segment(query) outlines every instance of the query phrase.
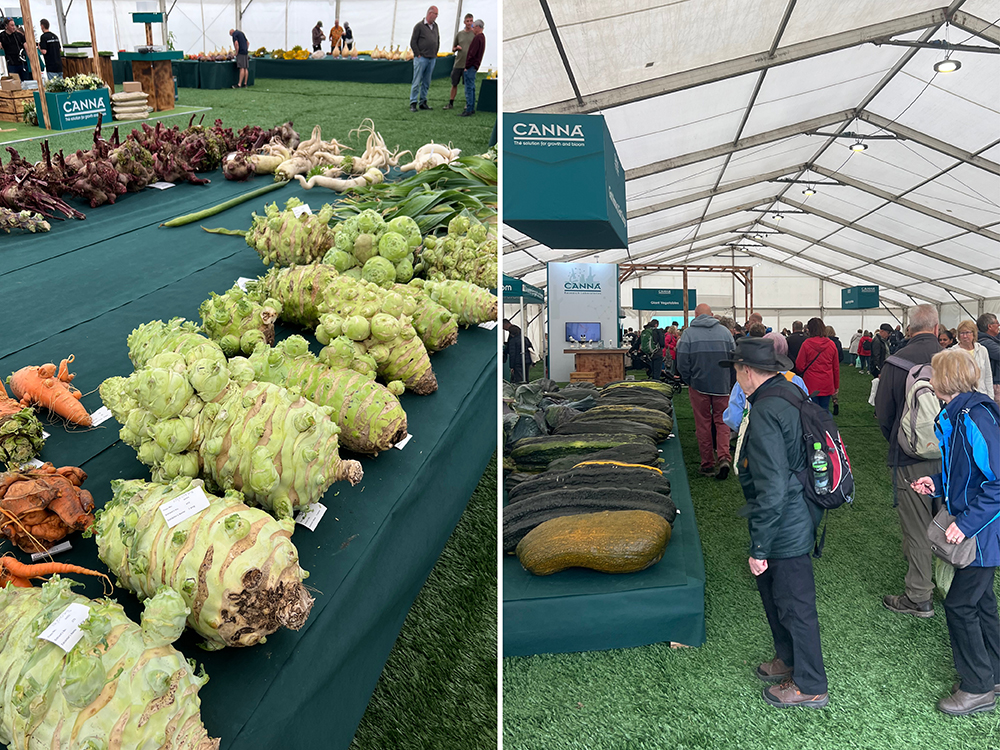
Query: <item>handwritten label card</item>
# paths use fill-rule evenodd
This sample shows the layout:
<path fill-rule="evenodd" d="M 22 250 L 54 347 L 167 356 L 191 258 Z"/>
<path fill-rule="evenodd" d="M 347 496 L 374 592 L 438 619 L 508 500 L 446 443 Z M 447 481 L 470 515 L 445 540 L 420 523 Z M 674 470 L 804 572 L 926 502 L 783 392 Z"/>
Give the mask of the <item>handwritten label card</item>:
<path fill-rule="evenodd" d="M 307 511 L 301 511 L 295 515 L 295 523 L 302 525 L 309 529 L 310 531 L 314 531 L 327 510 L 326 506 L 318 502 L 312 504 Z"/>
<path fill-rule="evenodd" d="M 311 209 L 308 204 L 302 204 L 304 205 L 297 206 L 292 209 L 293 215 L 297 218 L 301 217 L 304 214 L 312 215 Z"/>
<path fill-rule="evenodd" d="M 408 435 L 392 447 L 401 450 L 405 447 L 412 438 L 412 434 L 406 434 Z"/>
<path fill-rule="evenodd" d="M 201 486 L 197 486 L 160 506 L 160 510 L 169 528 L 173 528 L 180 523 L 208 508 L 210 503 Z"/>
<path fill-rule="evenodd" d="M 83 603 L 75 602 L 69 605 L 38 637 L 51 642 L 68 652 L 80 641 L 84 634 L 79 626 L 90 617 L 90 608 Z"/>

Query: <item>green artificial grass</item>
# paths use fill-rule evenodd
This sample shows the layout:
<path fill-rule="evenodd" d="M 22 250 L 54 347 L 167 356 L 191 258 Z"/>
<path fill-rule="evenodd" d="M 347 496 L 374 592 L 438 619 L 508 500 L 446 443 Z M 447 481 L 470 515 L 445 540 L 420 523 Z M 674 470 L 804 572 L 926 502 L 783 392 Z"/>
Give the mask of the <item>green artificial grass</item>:
<path fill-rule="evenodd" d="M 257 78 L 254 86 L 240 90 L 179 89 L 179 100 L 186 107 L 210 107 L 212 111 L 204 114 L 206 125 L 218 118 L 228 127 L 236 129 L 247 124 L 270 128 L 291 119 L 304 140 L 309 138 L 315 125 L 321 125 L 323 139 L 336 138 L 359 154 L 365 150 L 365 139 L 348 135 L 367 118 L 371 118 L 390 149 L 398 147 L 413 152 L 430 141 L 452 145 L 468 155 L 485 152 L 497 113 L 479 112 L 471 117 L 458 117 L 464 97 L 460 93 L 454 110 L 441 110 L 449 95 L 450 81 L 445 79 L 432 81 L 428 101 L 435 109 L 413 113 L 409 111 L 409 84 L 378 84 Z M 89 148 L 93 142 L 93 129 L 49 137 L 53 150 L 63 149 L 67 152 Z M 41 159 L 41 139 L 15 144 L 19 153 L 31 162 Z M 186 127 L 188 118 L 171 117 L 164 120 L 164 125 Z M 122 136 L 136 126 L 131 123 L 118 123 Z M 108 138 L 114 126 L 103 127 L 102 133 Z M 40 135 L 44 132 L 32 126 L 30 135 Z M 25 138 L 19 133 L 0 135 Z"/>
<path fill-rule="evenodd" d="M 494 454 L 464 513 L 406 619 L 351 746 L 351 750 L 405 750 L 423 748 L 491 750 L 497 745 L 497 462 Z"/>
<path fill-rule="evenodd" d="M 830 688 L 830 705 L 824 710 L 770 708 L 760 698 L 764 684 L 753 675 L 756 664 L 774 657 L 770 634 L 748 563 L 748 537 L 745 520 L 736 514 L 744 501 L 735 476 L 721 482 L 699 476 L 693 417 L 686 390 L 675 396 L 676 430 L 681 440 L 706 564 L 706 644 L 698 648 L 672 649 L 666 644 L 615 651 L 508 658 L 503 661 L 503 747 L 507 750 L 610 750 L 697 749 L 771 750 L 775 748 L 846 748 L 983 750 L 1000 747 L 1000 712 L 953 718 L 936 711 L 936 701 L 948 694 L 955 677 L 942 602 L 935 600 L 936 616 L 925 620 L 889 612 L 880 601 L 884 594 L 903 592 L 904 560 L 885 459 L 886 445 L 867 402 L 871 378 L 846 365 L 842 370 L 839 423 L 859 489 L 853 507 L 831 512 L 825 552 L 814 564 L 823 650 Z"/>

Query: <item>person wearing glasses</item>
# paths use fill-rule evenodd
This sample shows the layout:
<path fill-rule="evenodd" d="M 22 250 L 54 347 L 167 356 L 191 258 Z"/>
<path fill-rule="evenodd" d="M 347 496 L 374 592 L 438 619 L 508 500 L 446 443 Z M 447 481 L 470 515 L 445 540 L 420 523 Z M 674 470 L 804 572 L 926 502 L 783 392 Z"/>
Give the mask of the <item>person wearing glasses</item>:
<path fill-rule="evenodd" d="M 990 365 L 988 352 L 984 346 L 978 342 L 978 328 L 976 322 L 972 320 L 963 320 L 958 325 L 956 330 L 958 342 L 958 348 L 968 353 L 974 360 L 980 368 L 980 376 L 975 389 L 992 399 L 993 395 L 992 369 Z"/>

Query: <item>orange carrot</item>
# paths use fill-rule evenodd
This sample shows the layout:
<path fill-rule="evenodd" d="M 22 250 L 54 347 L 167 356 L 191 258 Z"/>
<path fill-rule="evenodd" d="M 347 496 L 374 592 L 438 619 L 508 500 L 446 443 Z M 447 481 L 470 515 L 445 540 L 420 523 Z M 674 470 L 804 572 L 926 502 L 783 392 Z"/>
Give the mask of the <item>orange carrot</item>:
<path fill-rule="evenodd" d="M 0 560 L 0 586 L 4 583 L 3 577 L 9 580 L 17 587 L 31 587 L 29 579 L 54 574 L 76 574 L 97 576 L 111 582 L 106 574 L 71 564 L 52 562 L 29 564 L 22 563 L 10 556 L 2 556 Z"/>
<path fill-rule="evenodd" d="M 76 375 L 68 373 L 68 365 L 75 359 L 74 354 L 62 361 L 57 372 L 55 365 L 51 363 L 39 366 L 30 366 L 19 369 L 8 378 L 8 382 L 14 395 L 25 406 L 37 405 L 45 407 L 70 421 L 83 426 L 91 426 L 91 417 L 79 401 L 82 395 L 80 391 L 69 384 Z"/>
<path fill-rule="evenodd" d="M 0 380 L 0 418 L 12 415 L 18 413 L 24 408 L 17 400 L 10 398 L 7 394 L 2 382 Z"/>

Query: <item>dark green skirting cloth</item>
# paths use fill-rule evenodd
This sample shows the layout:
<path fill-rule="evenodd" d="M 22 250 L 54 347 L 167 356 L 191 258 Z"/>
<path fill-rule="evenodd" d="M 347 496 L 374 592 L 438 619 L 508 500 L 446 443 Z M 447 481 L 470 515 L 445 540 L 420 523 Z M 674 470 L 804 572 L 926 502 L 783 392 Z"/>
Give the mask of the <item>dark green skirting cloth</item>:
<path fill-rule="evenodd" d="M 413 76 L 413 63 L 408 61 L 372 60 L 368 58 L 349 59 L 328 57 L 322 60 L 280 60 L 265 58 L 256 58 L 257 72 L 262 78 L 295 79 L 337 81 L 348 81 L 368 83 L 411 83 Z M 454 65 L 454 55 L 437 58 L 432 78 L 448 78 Z"/>
<path fill-rule="evenodd" d="M 660 444 L 665 463 L 662 467 L 671 484 L 671 497 L 679 512 L 672 529 L 672 535 L 662 560 L 650 568 L 636 573 L 614 575 L 576 568 L 543 577 L 533 575 L 524 570 L 515 556 L 505 556 L 503 563 L 503 655 L 508 656 L 589 651 L 634 647 L 669 641 L 679 642 L 689 646 L 701 646 L 706 640 L 704 605 L 705 573 L 702 551 L 679 439 L 675 436 Z"/>
<path fill-rule="evenodd" d="M 317 603 L 301 631 L 279 631 L 257 647 L 206 653 L 196 646 L 200 639 L 189 631 L 175 644 L 190 658 L 204 664 L 211 680 L 201 692 L 202 716 L 211 736 L 222 737 L 222 748 L 347 748 L 407 613 L 460 516 L 496 446 L 496 332 L 474 327 L 460 331 L 458 343 L 431 358 L 440 388 L 433 396 L 402 395 L 412 441 L 403 449 L 361 459 L 366 476 L 357 487 L 337 482 L 321 500 L 329 509 L 315 533 L 299 525 L 293 537 Z M 91 414 L 102 405 L 96 389 L 105 377 L 130 374 L 126 336 L 143 322 L 180 316 L 198 322 L 198 305 L 212 292 L 223 293 L 237 278 L 261 276 L 266 268 L 241 238 L 206 234 L 196 223 L 180 228 L 159 228 L 160 222 L 264 185 L 266 177 L 246 183 L 229 183 L 216 171 L 209 186 L 180 185 L 164 192 L 149 190 L 119 198 L 119 204 L 89 210 L 87 220 L 57 223 L 49 235 L 5 236 L 0 254 L 0 284 L 8 296 L 7 323 L 0 345 L 0 375 L 24 366 L 55 362 L 74 353 L 75 386 L 85 393 L 81 401 Z M 60 419 L 42 416 L 51 435 L 40 457 L 57 465 L 79 465 L 89 474 L 85 484 L 99 509 L 111 498 L 110 479 L 149 478 L 149 471 L 118 438 L 119 425 L 112 419 L 93 429 L 67 428 Z M 208 226 L 248 228 L 252 211 L 294 195 L 316 207 L 337 197 L 330 192 L 305 191 L 295 184 L 201 222 Z M 102 570 L 93 539 L 70 536 L 74 549 L 56 559 Z M 141 606 L 130 592 L 117 588 L 113 595 L 137 622 Z M 100 583 L 90 580 L 82 591 L 91 597 L 101 597 Z M 278 339 L 296 332 L 312 337 L 301 329 L 280 329 Z"/>

